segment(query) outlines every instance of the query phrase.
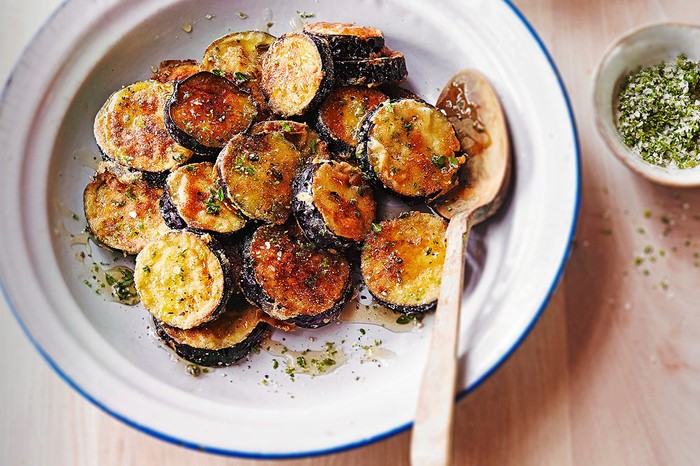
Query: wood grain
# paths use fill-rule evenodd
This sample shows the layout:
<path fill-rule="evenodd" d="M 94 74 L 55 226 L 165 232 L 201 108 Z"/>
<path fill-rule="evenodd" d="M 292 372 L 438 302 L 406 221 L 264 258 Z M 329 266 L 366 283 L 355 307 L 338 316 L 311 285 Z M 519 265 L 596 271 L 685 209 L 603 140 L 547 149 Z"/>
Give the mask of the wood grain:
<path fill-rule="evenodd" d="M 551 51 L 568 89 L 578 123 L 584 191 L 575 245 L 562 282 L 528 339 L 496 373 L 457 405 L 454 452 L 457 465 L 692 465 L 700 459 L 700 350 L 700 315 L 698 311 L 700 274 L 700 189 L 664 189 L 636 177 L 611 156 L 596 133 L 591 112 L 591 82 L 596 63 L 610 42 L 618 35 L 637 25 L 664 20 L 700 23 L 700 11 L 695 0 L 515 0 Z M 167 444 L 129 428 L 86 402 L 53 373 L 29 344 L 3 303 L 0 312 L 0 354 L 4 354 L 0 384 L 0 465 L 62 466 L 115 465 L 136 466 L 151 464 L 233 466 L 274 464 L 270 462 L 212 456 Z M 0 36 L 0 76 L 6 76 L 15 57 L 59 0 L 3 3 Z M 340 454 L 283 462 L 290 465 L 408 465 L 408 432 L 384 441 Z"/>

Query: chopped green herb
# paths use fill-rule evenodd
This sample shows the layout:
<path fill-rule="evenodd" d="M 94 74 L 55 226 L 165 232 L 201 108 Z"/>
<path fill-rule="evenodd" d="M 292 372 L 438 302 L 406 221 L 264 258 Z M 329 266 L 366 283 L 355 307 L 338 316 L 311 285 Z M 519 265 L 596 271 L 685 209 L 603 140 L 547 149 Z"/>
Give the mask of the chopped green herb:
<path fill-rule="evenodd" d="M 226 74 L 220 69 L 216 68 L 211 70 L 212 73 L 222 77 Z"/>
<path fill-rule="evenodd" d="M 241 72 L 238 72 L 238 71 L 234 73 L 234 75 L 237 80 L 245 82 L 253 80 L 249 77 L 249 76 Z"/>
<path fill-rule="evenodd" d="M 299 11 L 297 9 L 297 14 L 298 14 L 300 18 L 305 19 L 312 18 L 314 17 L 314 13 Z"/>
<path fill-rule="evenodd" d="M 373 232 L 378 233 L 382 231 L 382 229 L 381 225 L 375 223 L 371 223 L 371 228 Z"/>
<path fill-rule="evenodd" d="M 237 15 L 240 19 L 244 19 L 248 18 L 248 15 L 246 13 L 242 12 L 238 12 Z"/>
<path fill-rule="evenodd" d="M 416 320 L 415 316 L 404 315 L 400 315 L 396 320 L 396 323 L 400 325 L 405 325 L 411 323 L 411 322 Z"/>
<path fill-rule="evenodd" d="M 440 155 L 440 156 L 435 155 L 431 157 L 431 161 L 433 165 L 439 168 L 441 168 L 445 166 L 446 159 L 444 155 Z"/>
<path fill-rule="evenodd" d="M 456 157 L 452 156 L 451 156 L 448 158 L 449 164 L 452 168 L 457 168 L 459 167 L 459 163 Z"/>
<path fill-rule="evenodd" d="M 125 196 L 130 200 L 134 201 L 137 200 L 137 197 L 133 194 L 131 185 L 126 189 L 125 194 Z"/>
<path fill-rule="evenodd" d="M 674 166 L 682 169 L 696 167 L 700 162 L 700 72 L 700 63 L 690 60 L 684 55 L 679 55 L 675 61 L 665 62 L 633 72 L 623 82 L 618 95 L 618 129 L 626 144 L 646 161 L 659 166 Z"/>
<path fill-rule="evenodd" d="M 283 131 L 288 132 L 292 131 L 290 126 L 287 122 L 283 121 L 282 123 L 281 121 L 281 126 L 283 130 Z"/>

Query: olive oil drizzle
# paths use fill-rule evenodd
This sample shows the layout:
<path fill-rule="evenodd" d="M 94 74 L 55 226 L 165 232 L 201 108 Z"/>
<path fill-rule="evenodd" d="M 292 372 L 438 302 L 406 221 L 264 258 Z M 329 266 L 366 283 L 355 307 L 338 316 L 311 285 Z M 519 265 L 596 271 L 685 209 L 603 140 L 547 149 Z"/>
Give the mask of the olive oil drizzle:
<path fill-rule="evenodd" d="M 260 344 L 260 348 L 272 355 L 281 358 L 285 367 L 284 371 L 293 379 L 296 374 L 300 374 L 309 375 L 313 377 L 322 375 L 326 375 L 334 371 L 347 362 L 348 358 L 347 354 L 333 342 L 326 342 L 324 350 L 293 350 L 281 343 L 268 338 Z"/>
<path fill-rule="evenodd" d="M 444 89 L 436 105 L 436 106 L 444 111 L 450 122 L 454 125 L 460 121 L 460 128 L 467 128 L 464 134 L 458 134 L 462 148 L 470 156 L 474 156 L 480 154 L 483 150 L 491 145 L 491 138 L 479 114 L 480 104 L 477 97 L 469 93 L 464 82 L 454 83 Z"/>
<path fill-rule="evenodd" d="M 400 333 L 415 332 L 421 329 L 423 325 L 418 317 L 412 317 L 394 312 L 386 307 L 375 303 L 371 304 L 364 303 L 359 300 L 350 300 L 340 315 L 340 320 L 349 323 L 360 323 L 383 327 L 388 330 L 395 333 Z"/>

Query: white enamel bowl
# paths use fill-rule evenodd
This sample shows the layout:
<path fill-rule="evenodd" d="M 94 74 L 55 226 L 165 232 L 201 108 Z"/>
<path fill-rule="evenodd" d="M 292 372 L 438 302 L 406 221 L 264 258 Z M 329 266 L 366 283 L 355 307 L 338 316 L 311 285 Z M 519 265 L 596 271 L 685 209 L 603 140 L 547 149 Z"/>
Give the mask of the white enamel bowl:
<path fill-rule="evenodd" d="M 90 258 L 82 264 L 75 256 L 85 247 L 70 244 L 70 236 L 84 229 L 81 193 L 92 173 L 89 163 L 98 152 L 91 132 L 94 115 L 113 90 L 150 76 L 152 67 L 164 59 L 200 57 L 208 43 L 229 31 L 251 29 L 272 21 L 271 33 L 278 35 L 291 30 L 290 22 L 299 11 L 312 12 L 316 20 L 354 22 L 383 29 L 389 46 L 405 53 L 410 74 L 409 87 L 433 103 L 445 81 L 461 68 L 475 67 L 488 76 L 502 99 L 512 136 L 515 164 L 513 191 L 501 214 L 475 231 L 469 248 L 469 268 L 463 307 L 480 309 L 471 348 L 461 348 L 463 367 L 459 383 L 461 395 L 484 380 L 518 346 L 545 306 L 558 281 L 569 250 L 578 210 L 579 162 L 573 119 L 562 83 L 539 38 L 511 4 L 499 1 L 446 1 L 430 4 L 417 0 L 362 0 L 358 2 L 261 0 L 219 2 L 215 0 L 71 0 L 62 5 L 35 38 L 18 63 L 3 94 L 0 118 L 3 182 L 0 186 L 0 270 L 4 294 L 23 329 L 50 365 L 75 389 L 106 411 L 133 426 L 165 440 L 208 451 L 248 457 L 295 457 L 341 450 L 375 441 L 410 427 L 432 319 L 428 317 L 421 331 L 397 334 L 377 326 L 341 322 L 319 330 L 273 336 L 293 349 L 319 348 L 331 340 L 349 355 L 349 361 L 328 375 L 313 378 L 298 374 L 294 383 L 264 350 L 227 369 L 217 369 L 197 379 L 186 374 L 184 365 L 156 341 L 146 310 L 105 301 L 82 282 L 90 279 Z M 364 346 L 373 344 L 380 339 L 382 351 L 378 362 L 364 361 Z M 113 255 L 93 246 L 95 261 L 113 261 Z M 242 21 L 236 13 L 245 12 L 249 17 Z"/>

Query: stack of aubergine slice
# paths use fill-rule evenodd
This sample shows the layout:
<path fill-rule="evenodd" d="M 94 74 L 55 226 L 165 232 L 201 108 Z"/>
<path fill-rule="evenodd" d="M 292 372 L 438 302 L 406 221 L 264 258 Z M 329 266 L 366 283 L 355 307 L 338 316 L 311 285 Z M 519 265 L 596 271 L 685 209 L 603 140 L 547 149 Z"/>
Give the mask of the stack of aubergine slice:
<path fill-rule="evenodd" d="M 84 191 L 84 208 L 89 229 L 102 244 L 135 257 L 134 282 L 144 308 L 152 315 L 158 336 L 183 359 L 204 366 L 226 366 L 246 356 L 274 326 L 288 332 L 298 328 L 314 329 L 334 322 L 362 282 L 377 302 L 400 314 L 420 315 L 435 308 L 445 250 L 445 221 L 422 206 L 452 190 L 465 159 L 453 128 L 443 113 L 400 85 L 408 75 L 404 54 L 387 48 L 382 31 L 349 23 L 306 23 L 302 30 L 275 37 L 263 31 L 235 32 L 212 41 L 200 60 L 165 60 L 149 79 L 128 85 L 110 95 L 94 121 L 95 138 L 104 160 Z M 378 220 L 377 196 L 393 196 L 412 207 L 398 217 Z"/>

